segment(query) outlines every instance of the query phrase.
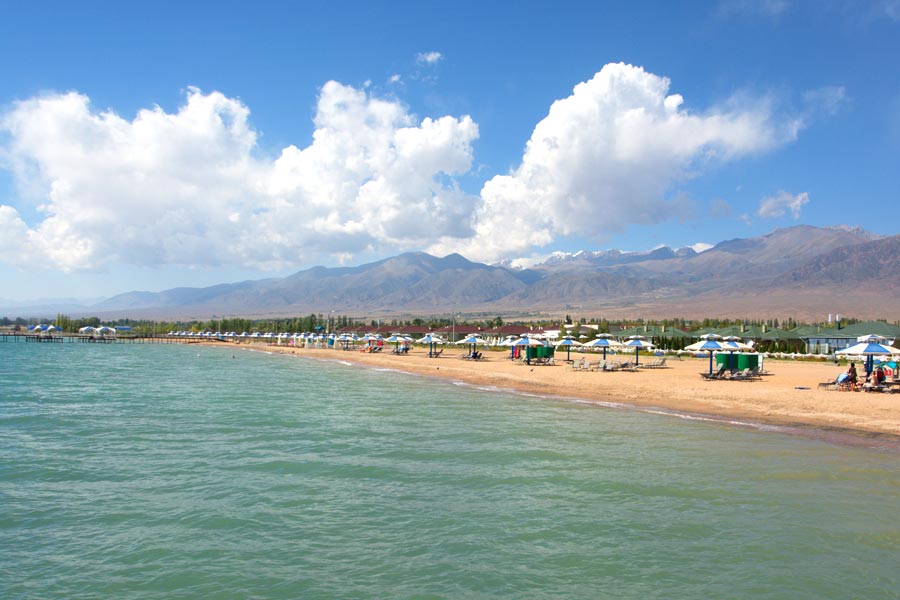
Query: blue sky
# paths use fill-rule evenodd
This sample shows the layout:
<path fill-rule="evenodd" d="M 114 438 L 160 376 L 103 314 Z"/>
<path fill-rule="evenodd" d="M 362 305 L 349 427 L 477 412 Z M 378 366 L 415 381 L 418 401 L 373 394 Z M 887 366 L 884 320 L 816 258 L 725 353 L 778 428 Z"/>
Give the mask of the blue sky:
<path fill-rule="evenodd" d="M 154 290 L 284 275 L 313 265 L 353 265 L 406 251 L 459 252 L 473 259 L 538 258 L 554 251 L 613 248 L 642 251 L 663 244 L 675 247 L 764 234 L 779 226 L 855 224 L 878 234 L 896 234 L 900 181 L 900 0 L 872 1 L 727 0 L 689 3 L 502 2 L 183 3 L 19 3 L 4 8 L 0 37 L 0 299 L 106 296 L 134 289 Z"/>

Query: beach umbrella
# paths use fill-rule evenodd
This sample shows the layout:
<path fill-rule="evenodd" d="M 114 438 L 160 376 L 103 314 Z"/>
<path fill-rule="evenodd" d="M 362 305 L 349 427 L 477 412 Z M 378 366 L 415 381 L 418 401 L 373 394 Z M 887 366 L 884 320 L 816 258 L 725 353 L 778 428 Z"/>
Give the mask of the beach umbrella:
<path fill-rule="evenodd" d="M 580 341 L 575 340 L 573 336 L 567 335 L 562 338 L 556 345 L 557 348 L 562 346 L 566 347 L 567 353 L 567 361 L 570 361 L 570 355 L 571 347 L 576 346 L 584 346 Z"/>
<path fill-rule="evenodd" d="M 515 357 L 517 347 L 533 347 L 542 346 L 545 344 L 540 340 L 526 335 L 516 340 L 510 342 L 511 350 L 511 358 Z"/>
<path fill-rule="evenodd" d="M 700 336 L 700 341 L 685 347 L 684 349 L 692 352 L 701 351 L 709 351 L 709 373 L 712 374 L 713 370 L 713 352 L 726 350 L 725 344 L 721 341 L 722 337 L 716 334 L 711 333 Z"/>
<path fill-rule="evenodd" d="M 857 344 L 851 346 L 847 348 L 840 350 L 835 353 L 837 355 L 866 357 L 866 364 L 865 368 L 867 375 L 871 373 L 874 365 L 874 357 L 883 355 L 892 356 L 900 356 L 900 350 L 885 344 L 886 338 L 874 334 L 861 336 L 857 338 Z"/>
<path fill-rule="evenodd" d="M 80 328 L 79 327 L 78 333 L 82 334 L 94 332 L 94 327 L 90 326 L 85 326 Z M 170 334 L 171 336 L 171 331 Z"/>
<path fill-rule="evenodd" d="M 629 347 L 633 347 L 635 350 L 635 365 L 639 365 L 639 351 L 642 349 L 650 349 L 656 347 L 653 343 L 647 340 L 644 336 L 638 335 L 629 336 L 628 341 L 624 343 L 624 346 Z"/>
<path fill-rule="evenodd" d="M 406 341 L 405 337 L 397 333 L 393 333 L 393 334 L 384 340 L 387 342 L 395 344 L 395 353 L 399 352 L 399 344 Z"/>
<path fill-rule="evenodd" d="M 736 370 L 736 366 L 733 358 L 734 352 L 737 352 L 747 350 L 752 350 L 752 346 L 742 342 L 740 337 L 732 335 L 722 338 L 722 344 L 729 353 L 729 369 L 732 371 Z"/>
<path fill-rule="evenodd" d="M 607 333 L 600 333 L 595 340 L 585 343 L 583 347 L 598 348 L 603 348 L 603 359 L 606 359 L 608 349 L 622 348 L 622 343 L 619 342 L 613 339 L 611 335 Z"/>
<path fill-rule="evenodd" d="M 441 338 L 435 334 L 430 333 L 415 341 L 416 343 L 425 344 L 429 344 L 429 357 L 433 356 L 435 352 L 435 347 L 436 345 L 445 343 L 445 341 Z"/>
<path fill-rule="evenodd" d="M 343 350 L 348 350 L 351 343 L 356 341 L 358 339 L 353 335 L 345 333 L 335 338 L 336 341 L 341 343 L 343 347 Z"/>
<path fill-rule="evenodd" d="M 480 344 L 487 346 L 487 342 L 482 338 L 481 339 L 480 334 L 470 334 L 470 335 L 454 343 L 458 344 L 462 344 L 471 345 L 470 355 L 474 354 L 477 350 L 477 345 Z"/>

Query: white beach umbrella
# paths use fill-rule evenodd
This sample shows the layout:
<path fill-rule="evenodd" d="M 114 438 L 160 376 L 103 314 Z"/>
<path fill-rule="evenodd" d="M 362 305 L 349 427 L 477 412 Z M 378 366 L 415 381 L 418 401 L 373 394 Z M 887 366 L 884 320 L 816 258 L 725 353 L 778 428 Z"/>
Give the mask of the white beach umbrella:
<path fill-rule="evenodd" d="M 437 335 L 429 333 L 416 341 L 416 343 L 425 344 L 429 344 L 429 357 L 435 356 L 435 351 L 434 349 L 436 345 L 445 343 L 445 341 Z"/>
<path fill-rule="evenodd" d="M 603 357 L 605 361 L 609 349 L 621 348 L 623 344 L 613 339 L 611 335 L 607 333 L 600 333 L 595 340 L 585 343 L 584 346 L 592 349 L 601 348 L 603 349 Z"/>
<path fill-rule="evenodd" d="M 872 334 L 858 337 L 858 343 L 854 345 L 836 352 L 836 355 L 865 357 L 866 363 L 865 369 L 867 374 L 871 373 L 874 366 L 874 356 L 900 356 L 900 350 L 883 342 L 887 342 L 886 338 Z"/>
<path fill-rule="evenodd" d="M 728 350 L 722 341 L 722 337 L 716 334 L 707 334 L 700 336 L 700 341 L 696 342 L 685 347 L 684 349 L 692 352 L 701 351 L 709 351 L 709 373 L 712 374 L 713 370 L 713 354 L 718 351 L 723 351 Z"/>
<path fill-rule="evenodd" d="M 570 359 L 570 351 L 573 346 L 584 346 L 580 341 L 575 340 L 573 336 L 567 335 L 562 338 L 556 345 L 556 347 L 566 347 L 567 353 L 567 361 L 571 360 Z"/>
<path fill-rule="evenodd" d="M 629 336 L 628 341 L 624 343 L 624 346 L 629 347 L 633 347 L 635 350 L 635 364 L 638 364 L 639 351 L 642 349 L 651 349 L 655 347 L 653 343 L 649 341 L 643 336 L 637 335 Z"/>
<path fill-rule="evenodd" d="M 508 335 L 498 344 L 501 346 L 510 346 L 517 338 L 517 336 L 513 335 Z"/>

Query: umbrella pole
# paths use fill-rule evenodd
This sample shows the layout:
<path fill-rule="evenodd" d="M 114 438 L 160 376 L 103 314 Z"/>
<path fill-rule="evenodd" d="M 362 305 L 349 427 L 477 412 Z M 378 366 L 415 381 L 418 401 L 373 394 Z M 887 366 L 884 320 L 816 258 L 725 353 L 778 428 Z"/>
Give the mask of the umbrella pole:
<path fill-rule="evenodd" d="M 711 349 L 709 352 L 709 374 L 712 375 L 713 371 L 713 352 Z"/>

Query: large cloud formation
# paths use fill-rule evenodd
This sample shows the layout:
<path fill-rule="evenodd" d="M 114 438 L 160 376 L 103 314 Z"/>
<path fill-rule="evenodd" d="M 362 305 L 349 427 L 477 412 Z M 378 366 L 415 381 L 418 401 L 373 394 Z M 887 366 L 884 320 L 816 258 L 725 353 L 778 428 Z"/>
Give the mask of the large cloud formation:
<path fill-rule="evenodd" d="M 478 129 L 470 117 L 415 120 L 399 103 L 372 98 L 362 91 L 330 81 L 322 88 L 317 107 L 313 142 L 302 150 L 290 145 L 273 161 L 255 156 L 257 136 L 249 122 L 249 110 L 240 101 L 190 88 L 185 104 L 173 115 L 158 108 L 140 111 L 131 122 L 109 111 L 93 112 L 88 97 L 75 93 L 46 96 L 17 103 L 0 121 L 10 140 L 4 158 L 17 175 L 21 188 L 41 190 L 36 210 L 43 220 L 29 228 L 14 207 L 0 205 L 0 226 L 4 232 L 0 250 L 1 260 L 22 266 L 49 266 L 68 271 L 105 268 L 108 264 L 206 266 L 229 264 L 261 268 L 303 264 L 312 255 L 349 253 L 391 245 L 417 248 L 439 236 L 468 237 L 468 219 L 476 200 L 460 192 L 451 177 L 469 170 Z"/>
<path fill-rule="evenodd" d="M 554 102 L 547 116 L 537 124 L 526 146 L 521 165 L 508 175 L 499 175 L 486 182 L 481 192 L 482 202 L 472 222 L 477 235 L 469 241 L 444 240 L 433 248 L 438 251 L 456 249 L 469 256 L 489 259 L 547 244 L 562 234 L 601 238 L 605 233 L 620 231 L 628 224 L 651 224 L 678 217 L 684 205 L 683 198 L 675 192 L 678 184 L 694 176 L 711 161 L 726 161 L 770 149 L 795 138 L 799 122 L 776 123 L 768 102 L 760 101 L 744 108 L 736 103 L 698 115 L 682 108 L 683 98 L 676 94 L 669 95 L 669 80 L 630 65 L 608 64 L 589 81 L 576 85 L 570 97 Z"/>
<path fill-rule="evenodd" d="M 536 126 L 517 169 L 486 181 L 479 197 L 463 193 L 455 178 L 470 172 L 478 126 L 469 116 L 416 119 L 403 104 L 334 82 L 324 84 L 317 103 L 312 143 L 302 148 L 288 146 L 276 157 L 261 156 L 247 106 L 235 99 L 190 88 L 183 106 L 171 114 L 158 107 L 141 111 L 130 121 L 110 111 L 95 111 L 87 97 L 74 92 L 33 98 L 16 103 L 0 119 L 0 131 L 5 138 L 0 158 L 16 175 L 20 190 L 19 209 L 0 204 L 0 261 L 26 267 L 50 267 L 68 270 L 102 269 L 111 264 L 202 266 L 233 265 L 268 268 L 307 264 L 336 256 L 426 248 L 436 252 L 460 251 L 475 259 L 489 260 L 520 253 L 567 235 L 598 237 L 632 223 L 653 223 L 678 215 L 677 185 L 700 172 L 704 165 L 770 149 L 795 137 L 798 124 L 776 122 L 767 102 L 728 106 L 697 115 L 683 108 L 681 96 L 668 93 L 669 81 L 633 66 L 612 63 L 551 106 L 548 116 Z"/>

